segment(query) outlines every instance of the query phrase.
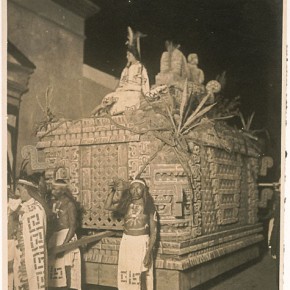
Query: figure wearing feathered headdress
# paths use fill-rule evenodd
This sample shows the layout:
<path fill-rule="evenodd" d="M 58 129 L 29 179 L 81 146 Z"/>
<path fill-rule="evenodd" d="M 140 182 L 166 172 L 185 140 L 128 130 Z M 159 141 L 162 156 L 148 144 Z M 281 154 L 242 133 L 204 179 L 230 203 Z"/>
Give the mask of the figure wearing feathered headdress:
<path fill-rule="evenodd" d="M 140 38 L 147 36 L 139 32 L 133 32 L 132 28 L 128 26 L 128 33 L 126 45 L 127 45 L 127 66 L 123 69 L 118 87 L 115 92 L 109 94 L 104 97 L 101 104 L 96 107 L 92 112 L 92 116 L 98 116 L 106 114 L 115 115 L 121 114 L 130 109 L 130 111 L 139 109 L 142 95 L 146 95 L 149 91 L 149 80 L 146 69 L 140 61 L 141 52 L 140 51 Z"/>

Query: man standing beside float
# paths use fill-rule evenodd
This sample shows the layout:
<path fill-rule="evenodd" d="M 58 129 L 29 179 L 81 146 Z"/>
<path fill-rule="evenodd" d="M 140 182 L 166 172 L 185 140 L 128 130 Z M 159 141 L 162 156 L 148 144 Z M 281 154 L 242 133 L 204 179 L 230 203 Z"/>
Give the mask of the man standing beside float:
<path fill-rule="evenodd" d="M 16 194 L 19 195 L 22 201 L 21 208 L 19 211 L 19 223 L 18 227 L 14 263 L 14 286 L 16 290 L 29 289 L 37 290 L 46 289 L 47 285 L 47 263 L 46 238 L 46 214 L 44 208 L 45 206 L 38 192 L 38 185 L 28 178 L 18 180 Z"/>
<path fill-rule="evenodd" d="M 55 215 L 54 228 L 54 232 L 50 238 L 48 244 L 49 258 L 48 262 L 49 280 L 49 287 L 52 287 L 66 289 L 81 289 L 81 261 L 80 252 L 78 248 L 55 255 L 54 250 L 55 247 L 77 240 L 76 231 L 78 222 L 77 221 L 78 218 L 76 201 L 70 191 L 67 183 L 63 180 L 57 180 L 52 183 L 52 194 L 55 199 L 53 206 L 53 212 Z"/>
<path fill-rule="evenodd" d="M 143 180 L 135 179 L 130 184 L 128 189 L 124 189 L 120 195 L 119 190 L 112 185 L 104 207 L 121 215 L 124 219 L 124 231 L 119 250 L 118 273 L 118 290 L 138 290 L 142 289 L 153 290 L 153 261 L 152 254 L 154 245 L 156 240 L 157 226 L 157 213 L 152 198 L 148 192 L 148 188 Z"/>

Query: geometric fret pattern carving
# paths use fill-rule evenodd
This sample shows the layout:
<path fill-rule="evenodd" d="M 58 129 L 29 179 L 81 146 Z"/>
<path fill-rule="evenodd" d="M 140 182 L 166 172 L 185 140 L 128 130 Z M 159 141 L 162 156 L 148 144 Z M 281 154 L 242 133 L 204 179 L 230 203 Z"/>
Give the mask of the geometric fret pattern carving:
<path fill-rule="evenodd" d="M 146 181 L 160 217 L 159 235 L 161 244 L 158 248 L 156 263 L 157 268 L 174 269 L 186 269 L 258 242 L 261 237 L 256 235 L 262 230 L 256 227 L 258 202 L 257 177 L 259 172 L 258 161 L 258 154 L 250 142 L 229 131 L 229 137 L 224 141 L 206 131 L 200 133 L 200 145 L 188 143 L 191 155 L 186 157 L 182 165 L 173 149 L 166 145 L 159 151 L 161 142 L 151 135 L 138 135 L 125 129 L 132 127 L 124 116 L 111 117 L 117 123 L 126 127 L 120 128 L 107 118 L 87 118 L 72 124 L 68 123 L 42 138 L 36 147 L 45 151 L 46 175 L 61 165 L 73 186 L 73 193 L 82 204 L 83 212 L 82 227 L 92 230 L 106 229 L 115 230 L 123 230 L 123 221 L 112 216 L 111 212 L 104 210 L 104 203 L 108 195 L 108 184 L 115 176 L 127 180 L 143 170 L 142 176 Z M 112 237 L 102 240 L 92 247 L 93 251 L 87 254 L 85 259 L 92 262 L 117 264 L 120 238 Z M 254 231 L 244 236 L 238 236 L 245 231 Z M 188 184 L 190 178 L 193 184 Z"/>
<path fill-rule="evenodd" d="M 73 146 L 71 147 L 51 147 L 45 150 L 45 160 L 48 165 L 48 168 L 53 169 L 60 167 L 62 167 L 69 175 L 70 188 L 73 194 L 78 201 L 80 197 L 79 194 L 80 193 L 79 186 L 79 146 Z"/>
<path fill-rule="evenodd" d="M 240 154 L 230 154 L 224 150 L 213 148 L 207 148 L 207 154 L 208 158 L 211 181 L 213 190 L 212 191 L 214 203 L 214 208 L 216 212 L 216 219 L 217 225 L 222 225 L 234 223 L 239 220 L 239 213 L 241 193 L 241 181 L 242 159 Z"/>
<path fill-rule="evenodd" d="M 127 144 L 113 144 L 85 146 L 80 147 L 81 149 L 81 177 L 82 205 L 85 210 L 83 217 L 83 226 L 87 228 L 122 229 L 123 220 L 119 220 L 112 217 L 112 213 L 104 209 L 104 203 L 108 194 L 108 183 L 115 177 L 127 179 Z"/>
<path fill-rule="evenodd" d="M 133 178 L 137 177 L 136 176 L 140 171 L 143 166 L 144 166 L 151 156 L 153 154 L 154 150 L 152 147 L 152 143 L 149 141 L 142 141 L 138 142 L 131 142 L 129 143 L 128 154 L 128 159 L 129 177 Z M 145 170 L 144 170 L 141 177 L 147 179 L 150 175 L 150 166 L 147 166 Z M 150 186 L 150 180 L 148 180 L 148 186 Z"/>
<path fill-rule="evenodd" d="M 30 157 L 30 162 L 32 170 L 42 170 L 46 169 L 48 164 L 45 162 L 40 162 L 39 159 L 39 155 L 35 146 L 29 145 L 27 145 L 23 147 L 22 146 L 21 153 L 23 159 L 29 159 Z"/>
<path fill-rule="evenodd" d="M 268 201 L 272 199 L 273 198 L 274 190 L 271 188 L 265 188 L 261 190 L 260 195 L 259 204 L 259 208 L 266 208 L 268 204 Z"/>
<path fill-rule="evenodd" d="M 191 172 L 193 179 L 193 185 L 192 183 L 193 190 L 193 194 L 192 191 L 187 190 L 187 196 L 194 196 L 191 198 L 192 208 L 193 222 L 192 235 L 194 238 L 200 236 L 202 233 L 202 219 L 201 210 L 202 206 L 201 187 L 201 150 L 200 146 L 194 145 L 193 144 L 191 159 L 189 160 L 189 164 Z"/>
<path fill-rule="evenodd" d="M 259 194 L 257 185 L 256 181 L 259 173 L 258 160 L 255 158 L 248 158 L 247 167 L 247 175 L 248 195 L 248 223 L 251 224 L 255 224 L 258 220 L 258 210 Z"/>

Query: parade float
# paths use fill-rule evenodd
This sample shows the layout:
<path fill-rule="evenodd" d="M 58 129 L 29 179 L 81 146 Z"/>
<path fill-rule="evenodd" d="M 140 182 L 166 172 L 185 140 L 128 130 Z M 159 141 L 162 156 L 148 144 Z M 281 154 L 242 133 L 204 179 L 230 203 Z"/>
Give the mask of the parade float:
<path fill-rule="evenodd" d="M 59 178 L 65 179 L 69 182 L 72 193 L 83 209 L 81 222 L 83 231 L 83 239 L 88 247 L 83 251 L 84 283 L 99 285 L 117 286 L 118 249 L 121 238 L 123 220 L 112 216 L 111 212 L 104 209 L 104 203 L 108 194 L 108 184 L 114 177 L 126 180 L 139 176 L 145 179 L 159 215 L 158 241 L 156 247 L 154 260 L 156 289 L 161 290 L 173 289 L 180 290 L 188 290 L 218 275 L 256 258 L 259 256 L 259 244 L 263 240 L 262 227 L 257 218 L 258 207 L 267 201 L 267 193 L 259 194 L 257 181 L 259 174 L 265 175 L 267 170 L 271 165 L 271 159 L 263 157 L 257 140 L 250 132 L 229 126 L 226 122 L 235 109 L 233 104 L 219 102 L 221 84 L 217 81 L 210 81 L 205 86 L 199 81 L 176 78 L 176 73 L 168 68 L 168 59 L 165 54 L 161 60 L 161 71 L 156 78 L 156 84 L 148 94 L 142 96 L 140 108 L 136 110 L 129 110 L 118 116 L 106 115 L 75 120 L 57 120 L 50 115 L 49 122 L 42 124 L 38 129 L 37 135 L 39 140 L 36 146 L 25 146 L 22 151 L 23 157 L 31 157 L 32 168 L 37 170 L 43 169 L 48 179 L 56 173 Z M 179 61 L 171 62 L 171 68 L 178 70 Z M 94 242 L 94 236 L 104 237 Z"/>

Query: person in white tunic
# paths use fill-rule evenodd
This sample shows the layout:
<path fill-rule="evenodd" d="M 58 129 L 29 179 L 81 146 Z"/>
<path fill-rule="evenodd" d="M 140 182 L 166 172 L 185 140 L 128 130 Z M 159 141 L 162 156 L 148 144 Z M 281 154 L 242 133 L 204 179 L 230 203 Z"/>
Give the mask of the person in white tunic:
<path fill-rule="evenodd" d="M 13 290 L 14 288 L 13 284 L 14 276 L 13 266 L 15 255 L 15 249 L 16 235 L 18 211 L 21 206 L 20 207 L 21 201 L 21 199 L 16 197 L 8 187 L 7 190 L 8 195 L 7 208 L 7 229 L 8 241 L 7 239 L 8 247 L 8 290 Z"/>
<path fill-rule="evenodd" d="M 45 205 L 41 199 L 38 190 L 38 185 L 27 179 L 18 179 L 16 194 L 19 195 L 22 201 L 20 210 L 19 211 L 19 222 L 17 234 L 16 246 L 14 260 L 14 290 L 43 290 L 47 289 L 47 262 L 46 239 L 46 229 L 47 225 L 46 218 Z"/>
<path fill-rule="evenodd" d="M 125 190 L 120 194 L 120 189 L 112 187 L 105 203 L 105 208 L 118 213 L 124 217 L 124 231 L 119 250 L 118 271 L 118 290 L 153 290 L 153 259 L 152 254 L 154 245 L 156 240 L 157 226 L 157 215 L 152 198 L 144 181 L 139 179 L 136 179 L 130 183 L 129 189 Z"/>
<path fill-rule="evenodd" d="M 120 79 L 119 85 L 115 92 L 110 93 L 104 97 L 100 105 L 99 105 L 91 112 L 92 116 L 100 116 L 108 113 L 111 115 L 118 115 L 123 113 L 127 110 L 137 110 L 140 106 L 141 98 L 148 93 L 150 88 L 149 81 L 146 68 L 144 66 L 140 61 L 138 51 L 133 47 L 129 47 L 127 50 L 127 58 L 128 62 L 126 66 L 123 70 Z"/>
<path fill-rule="evenodd" d="M 65 289 L 81 289 L 81 261 L 80 252 L 78 248 L 55 255 L 54 252 L 55 247 L 77 240 L 76 232 L 77 226 L 77 207 L 74 198 L 69 190 L 68 185 L 64 180 L 57 180 L 52 183 L 52 193 L 55 198 L 55 202 L 53 205 L 53 211 L 56 215 L 55 230 L 48 242 L 48 251 L 49 255 L 48 264 L 48 283 L 50 287 Z"/>

